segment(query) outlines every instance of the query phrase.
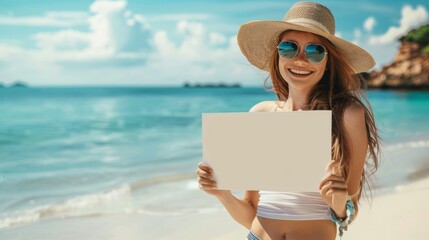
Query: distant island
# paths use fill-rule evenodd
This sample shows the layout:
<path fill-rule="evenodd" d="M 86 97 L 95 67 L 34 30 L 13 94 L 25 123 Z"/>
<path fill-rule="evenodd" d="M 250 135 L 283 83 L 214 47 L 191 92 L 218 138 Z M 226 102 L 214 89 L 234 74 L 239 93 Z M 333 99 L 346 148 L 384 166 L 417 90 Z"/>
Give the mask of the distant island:
<path fill-rule="evenodd" d="M 401 45 L 392 63 L 382 67 L 379 71 L 373 71 L 361 75 L 366 79 L 368 84 L 368 88 L 377 89 L 381 89 L 428 90 L 429 88 L 429 24 L 425 24 L 408 32 L 408 33 L 400 38 Z"/>
<path fill-rule="evenodd" d="M 193 85 L 187 82 L 182 86 L 185 88 L 240 88 L 241 86 L 241 84 L 237 83 L 230 84 L 220 83 L 197 83 L 193 84 Z"/>
<path fill-rule="evenodd" d="M 24 83 L 26 82 L 19 81 L 15 81 L 17 82 L 12 83 L 8 86 L 2 83 L 0 83 L 0 88 L 28 88 L 28 84 Z"/>

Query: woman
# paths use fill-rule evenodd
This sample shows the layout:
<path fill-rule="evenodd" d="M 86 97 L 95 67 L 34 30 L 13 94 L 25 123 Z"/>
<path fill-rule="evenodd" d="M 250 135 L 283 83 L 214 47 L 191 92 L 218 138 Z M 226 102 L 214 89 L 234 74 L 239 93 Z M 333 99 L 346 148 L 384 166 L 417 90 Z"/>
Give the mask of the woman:
<path fill-rule="evenodd" d="M 337 232 L 336 223 L 339 224 L 340 236 L 357 214 L 357 205 L 362 194 L 362 186 L 367 183 L 367 178 L 377 170 L 378 162 L 379 139 L 370 106 L 360 90 L 363 82 L 357 73 L 367 71 L 375 65 L 373 58 L 366 51 L 351 43 L 334 36 L 335 24 L 332 14 L 325 6 L 312 2 L 298 2 L 285 15 L 284 21 L 254 21 L 242 25 L 237 36 L 241 51 L 254 66 L 268 72 L 279 101 L 265 101 L 257 104 L 251 108 L 249 112 L 269 112 L 307 110 L 332 110 L 332 161 L 327 164 L 330 174 L 321 181 L 318 192 L 304 192 L 300 193 L 257 191 L 246 191 L 243 200 L 235 198 L 229 190 L 216 190 L 216 183 L 213 179 L 213 169 L 203 163 L 199 163 L 197 171 L 199 186 L 202 190 L 217 197 L 236 221 L 250 230 L 247 239 L 278 239 L 297 240 L 306 239 L 331 240 L 335 238 Z M 360 99 L 366 100 L 365 105 Z"/>

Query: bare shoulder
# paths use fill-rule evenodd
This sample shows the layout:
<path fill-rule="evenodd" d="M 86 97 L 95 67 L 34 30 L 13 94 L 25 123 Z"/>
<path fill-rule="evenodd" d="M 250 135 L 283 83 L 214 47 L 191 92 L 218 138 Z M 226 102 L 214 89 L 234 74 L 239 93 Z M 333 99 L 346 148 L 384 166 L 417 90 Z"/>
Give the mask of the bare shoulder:
<path fill-rule="evenodd" d="M 354 141 L 360 141 L 363 143 L 367 138 L 366 124 L 365 115 L 365 107 L 361 105 L 356 103 L 352 103 L 344 110 L 344 114 L 343 119 L 344 127 L 346 130 L 350 138 Z"/>
<path fill-rule="evenodd" d="M 254 105 L 249 111 L 250 112 L 274 112 L 277 106 L 280 107 L 281 105 L 280 101 L 263 101 Z"/>
<path fill-rule="evenodd" d="M 365 108 L 357 103 L 353 103 L 346 107 L 344 114 L 344 118 L 345 126 L 350 130 L 361 130 L 363 126 L 364 128 L 365 126 Z"/>

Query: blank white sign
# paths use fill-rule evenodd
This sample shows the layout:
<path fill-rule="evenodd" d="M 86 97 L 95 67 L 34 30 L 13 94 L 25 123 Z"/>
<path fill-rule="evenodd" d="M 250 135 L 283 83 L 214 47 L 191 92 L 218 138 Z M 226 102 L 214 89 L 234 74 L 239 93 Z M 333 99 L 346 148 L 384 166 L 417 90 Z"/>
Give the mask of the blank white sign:
<path fill-rule="evenodd" d="M 203 160 L 214 169 L 214 176 L 219 189 L 240 190 L 255 190 L 295 192 L 319 191 L 319 183 L 326 174 L 326 168 L 331 158 L 331 111 L 293 111 L 289 112 L 262 112 L 202 113 L 202 130 Z"/>

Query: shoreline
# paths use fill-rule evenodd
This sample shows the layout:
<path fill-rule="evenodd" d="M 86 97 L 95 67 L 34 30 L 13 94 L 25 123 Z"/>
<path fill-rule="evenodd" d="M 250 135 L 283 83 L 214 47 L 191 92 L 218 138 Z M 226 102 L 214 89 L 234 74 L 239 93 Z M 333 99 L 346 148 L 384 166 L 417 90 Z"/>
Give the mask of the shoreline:
<path fill-rule="evenodd" d="M 201 213 L 188 213 L 177 215 L 151 215 L 135 213 L 130 213 L 103 215 L 90 215 L 83 217 L 77 217 L 49 219 L 31 224 L 13 227 L 9 229 L 0 231 L 0 238 L 11 240 L 19 239 L 23 240 L 38 239 L 50 240 L 57 239 L 77 239 L 84 240 L 107 239 L 124 239 L 128 240 L 147 239 L 208 239 L 223 240 L 244 239 L 248 231 L 232 219 L 226 210 Z M 393 192 L 378 195 L 375 189 L 371 207 L 366 199 L 361 200 L 358 218 L 349 226 L 349 230 L 344 233 L 344 239 L 399 239 L 403 238 L 412 239 L 426 239 L 429 234 L 429 229 L 424 227 L 429 213 L 429 207 L 424 199 L 429 199 L 429 177 L 427 177 L 407 184 L 395 187 Z"/>

